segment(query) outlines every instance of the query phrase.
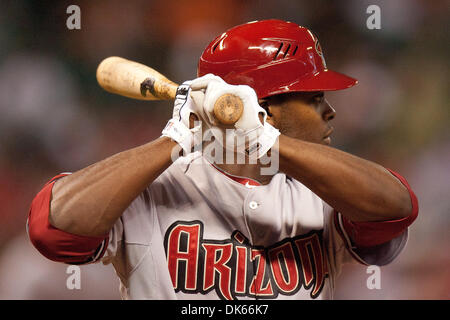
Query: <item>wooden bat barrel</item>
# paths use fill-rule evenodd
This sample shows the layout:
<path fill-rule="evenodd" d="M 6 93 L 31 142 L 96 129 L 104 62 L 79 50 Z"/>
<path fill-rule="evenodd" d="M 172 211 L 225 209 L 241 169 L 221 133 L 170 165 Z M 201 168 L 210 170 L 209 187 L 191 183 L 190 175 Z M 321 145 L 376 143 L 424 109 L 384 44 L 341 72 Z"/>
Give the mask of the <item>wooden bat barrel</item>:
<path fill-rule="evenodd" d="M 144 100 L 174 100 L 178 85 L 164 76 L 154 69 L 142 64 L 119 57 L 110 57 L 103 60 L 98 66 L 96 75 L 98 82 L 102 88 L 109 92 L 135 99 Z M 218 98 L 214 106 L 214 114 L 218 121 L 225 125 L 231 125 L 238 121 L 242 114 L 243 110 L 243 103 L 239 97 L 230 94 L 226 94 Z"/>

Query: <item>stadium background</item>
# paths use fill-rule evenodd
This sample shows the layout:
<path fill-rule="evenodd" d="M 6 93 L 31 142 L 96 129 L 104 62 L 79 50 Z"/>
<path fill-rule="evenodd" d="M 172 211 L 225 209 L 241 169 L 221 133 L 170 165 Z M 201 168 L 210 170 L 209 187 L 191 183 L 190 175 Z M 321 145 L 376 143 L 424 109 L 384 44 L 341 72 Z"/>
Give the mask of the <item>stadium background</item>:
<path fill-rule="evenodd" d="M 107 56 L 118 55 L 152 66 L 178 83 L 195 77 L 197 59 L 210 40 L 232 26 L 257 19 L 278 18 L 295 22 L 311 29 L 319 38 L 329 67 L 358 78 L 359 85 L 348 90 L 326 94 L 336 111 L 334 146 L 398 171 L 407 178 L 418 196 L 420 208 L 418 220 L 412 225 L 408 246 L 397 260 L 381 270 L 381 290 L 368 290 L 366 268 L 359 265 L 348 266 L 338 280 L 335 299 L 450 299 L 450 198 L 449 71 L 448 2 L 443 0 L 351 0 L 341 1 L 241 0 L 75 1 L 42 2 L 20 0 L 0 2 L 0 299 L 119 299 L 118 281 L 111 266 L 93 265 L 81 267 L 81 290 L 66 289 L 67 266 L 46 260 L 29 243 L 24 227 L 29 206 L 34 195 L 48 179 L 60 172 L 74 171 L 120 151 L 139 145 L 158 137 L 171 112 L 171 102 L 141 102 L 106 93 L 96 84 L 95 73 L 97 64 Z M 66 9 L 72 3 L 81 7 L 81 30 L 68 30 Z M 381 9 L 381 30 L 368 30 L 366 7 L 376 3 Z"/>

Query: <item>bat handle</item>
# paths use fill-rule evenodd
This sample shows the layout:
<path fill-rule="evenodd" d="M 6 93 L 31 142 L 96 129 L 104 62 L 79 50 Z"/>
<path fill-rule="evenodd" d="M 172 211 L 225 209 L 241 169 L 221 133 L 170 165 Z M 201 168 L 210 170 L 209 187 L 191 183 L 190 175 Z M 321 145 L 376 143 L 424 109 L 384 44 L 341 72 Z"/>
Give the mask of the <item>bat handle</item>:
<path fill-rule="evenodd" d="M 228 125 L 232 125 L 239 120 L 242 115 L 244 106 L 242 100 L 238 96 L 230 94 L 224 94 L 217 99 L 214 105 L 214 114 L 216 118 L 221 124 Z"/>

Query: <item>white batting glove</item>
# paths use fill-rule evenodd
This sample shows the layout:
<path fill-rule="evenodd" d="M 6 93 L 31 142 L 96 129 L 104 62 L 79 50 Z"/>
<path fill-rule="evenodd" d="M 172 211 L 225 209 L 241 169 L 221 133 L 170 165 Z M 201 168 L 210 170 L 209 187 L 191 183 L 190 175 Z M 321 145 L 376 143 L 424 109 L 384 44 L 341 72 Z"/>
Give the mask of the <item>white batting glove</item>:
<path fill-rule="evenodd" d="M 246 85 L 229 85 L 219 77 L 211 74 L 193 80 L 190 84 L 191 90 L 201 90 L 205 92 L 204 98 L 202 102 L 195 101 L 197 105 L 201 104 L 203 107 L 203 111 L 208 121 L 207 125 L 211 130 L 214 136 L 226 137 L 225 141 L 234 141 L 233 146 L 225 145 L 224 147 L 250 156 L 257 152 L 257 158 L 264 156 L 275 143 L 280 134 L 278 130 L 266 122 L 267 114 L 265 110 L 259 105 L 255 91 L 250 87 Z M 243 113 L 241 117 L 234 125 L 235 130 L 224 130 L 215 118 L 213 111 L 215 102 L 224 94 L 232 94 L 237 96 L 242 100 L 244 107 Z M 263 114 L 263 122 L 260 121 L 259 114 Z M 224 140 L 218 139 L 219 143 Z"/>
<path fill-rule="evenodd" d="M 178 87 L 175 99 L 172 118 L 168 122 L 162 131 L 162 135 L 170 138 L 178 143 L 182 148 L 186 154 L 191 152 L 194 142 L 194 135 L 201 130 L 201 126 L 197 124 L 193 129 L 189 129 L 189 118 L 191 113 L 195 113 L 195 105 L 190 95 L 191 90 L 190 85 L 191 81 L 186 81 Z"/>

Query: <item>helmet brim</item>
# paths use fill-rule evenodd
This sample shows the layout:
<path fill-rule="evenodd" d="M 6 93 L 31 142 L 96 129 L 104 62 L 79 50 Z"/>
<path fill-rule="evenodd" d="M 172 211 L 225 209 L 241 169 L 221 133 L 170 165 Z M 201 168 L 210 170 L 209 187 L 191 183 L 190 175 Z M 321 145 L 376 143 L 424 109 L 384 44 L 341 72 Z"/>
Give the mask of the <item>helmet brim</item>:
<path fill-rule="evenodd" d="M 323 91 L 333 91 L 346 89 L 351 87 L 357 84 L 358 80 L 338 72 L 333 71 L 328 69 L 326 69 L 311 76 L 298 79 L 292 83 L 283 85 L 278 88 L 274 88 L 265 94 L 264 95 L 265 97 L 273 95 L 291 92 L 300 92 Z"/>

